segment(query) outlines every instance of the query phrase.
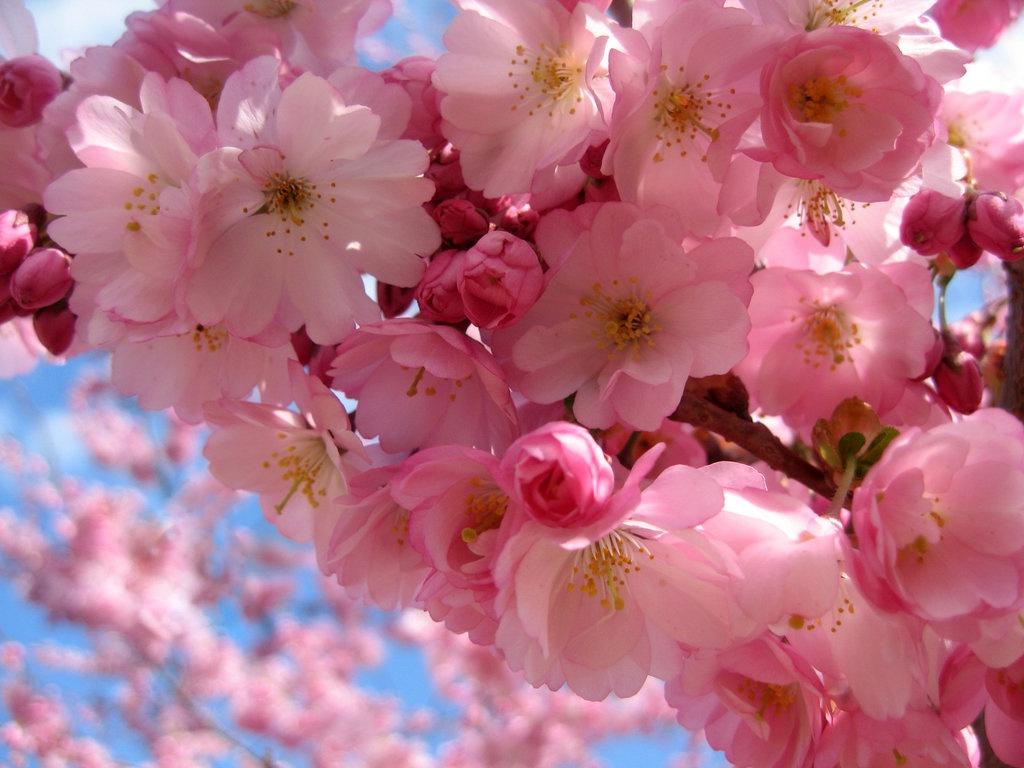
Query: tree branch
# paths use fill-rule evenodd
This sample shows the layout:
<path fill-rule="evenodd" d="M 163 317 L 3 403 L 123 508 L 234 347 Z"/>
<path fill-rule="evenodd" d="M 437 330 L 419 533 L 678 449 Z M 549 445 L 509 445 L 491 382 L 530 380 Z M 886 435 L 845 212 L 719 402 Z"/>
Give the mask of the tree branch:
<path fill-rule="evenodd" d="M 1007 334 L 1004 364 L 1004 376 L 1001 393 L 1001 406 L 1012 413 L 1019 419 L 1024 421 L 1024 260 L 1004 263 L 1009 294 L 1009 302 L 1007 320 Z"/>
<path fill-rule="evenodd" d="M 670 418 L 707 429 L 736 444 L 774 469 L 803 484 L 826 499 L 831 499 L 837 488 L 822 471 L 799 456 L 764 425 L 751 420 L 749 416 L 741 416 L 733 409 L 716 403 L 716 389 L 708 386 L 707 381 L 691 379 L 677 408 Z"/>

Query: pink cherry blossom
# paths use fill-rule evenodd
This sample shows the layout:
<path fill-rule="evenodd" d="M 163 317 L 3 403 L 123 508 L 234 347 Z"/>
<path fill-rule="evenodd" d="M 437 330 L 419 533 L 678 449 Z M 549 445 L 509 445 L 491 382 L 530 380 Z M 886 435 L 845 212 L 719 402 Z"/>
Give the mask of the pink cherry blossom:
<path fill-rule="evenodd" d="M 415 298 L 419 306 L 422 317 L 432 321 L 444 323 L 454 323 L 463 322 L 466 318 L 464 303 L 458 289 L 458 280 L 465 257 L 465 252 L 453 249 L 436 252 L 431 259 L 415 292 Z"/>
<path fill-rule="evenodd" d="M 782 174 L 821 182 L 840 195 L 862 202 L 886 200 L 917 168 L 923 154 L 934 138 L 933 121 L 941 95 L 941 87 L 890 41 L 865 30 L 840 25 L 797 35 L 784 44 L 762 75 L 762 93 L 765 103 L 760 120 L 766 149 L 759 158 L 771 161 Z"/>
<path fill-rule="evenodd" d="M 982 188 L 1012 193 L 1024 185 L 1024 117 L 1024 95 L 995 92 L 966 93 L 950 90 L 945 93 L 939 113 L 940 135 L 949 145 L 968 154 L 971 174 Z"/>
<path fill-rule="evenodd" d="M 216 426 L 204 450 L 212 475 L 230 487 L 258 493 L 265 517 L 285 535 L 297 541 L 308 541 L 317 530 L 331 530 L 338 514 L 332 504 L 347 488 L 347 476 L 367 467 L 369 462 L 361 443 L 351 430 L 347 414 L 335 395 L 316 379 L 306 376 L 296 364 L 290 366 L 294 398 L 301 412 L 297 413 L 272 404 L 257 404 L 238 401 L 224 401 L 207 407 L 206 418 Z M 326 536 L 317 535 L 318 543 L 325 543 Z"/>
<path fill-rule="evenodd" d="M 39 121 L 45 108 L 61 90 L 62 78 L 59 71 L 46 59 L 36 54 L 32 54 L 3 62 L 0 66 L 0 122 L 7 126 L 16 128 L 28 126 Z"/>
<path fill-rule="evenodd" d="M 710 747 L 722 751 L 730 762 L 739 768 L 776 768 L 805 766 L 812 755 L 824 724 L 824 693 L 814 671 L 798 653 L 774 639 L 768 637 L 720 652 L 698 652 L 684 659 L 681 674 L 666 685 L 666 699 L 677 710 L 680 723 L 690 729 L 703 729 Z"/>
<path fill-rule="evenodd" d="M 809 427 L 819 418 L 827 418 L 839 401 L 855 395 L 883 412 L 896 406 L 910 380 L 925 374 L 926 358 L 936 339 L 929 321 L 908 301 L 906 293 L 881 271 L 853 264 L 842 271 L 819 275 L 807 271 L 769 268 L 751 278 L 755 288 L 750 307 L 753 329 L 750 335 L 751 352 L 737 369 L 765 413 L 782 415 L 791 426 L 800 429 Z M 908 287 L 928 276 L 910 271 Z"/>
<path fill-rule="evenodd" d="M 544 282 L 543 271 L 536 252 L 528 243 L 506 232 L 497 231 L 485 235 L 465 253 L 458 276 L 458 287 L 468 319 L 482 330 L 492 330 L 516 323 L 525 315 L 541 295 Z"/>
<path fill-rule="evenodd" d="M 980 3 L 969 0 L 938 0 L 931 12 L 941 28 L 943 36 L 952 42 L 970 51 L 993 45 L 1008 26 L 1021 13 L 1021 6 L 1018 0 L 992 0 L 988 2 Z"/>
<path fill-rule="evenodd" d="M 986 677 L 986 687 L 991 699 L 985 710 L 986 733 L 993 750 L 1002 761 L 1014 766 L 1024 764 L 1024 704 L 1024 656 L 1013 664 L 1004 668 L 988 670 Z"/>
<path fill-rule="evenodd" d="M 541 298 L 519 323 L 493 334 L 496 356 L 509 369 L 514 385 L 534 402 L 552 403 L 575 393 L 573 411 L 582 424 L 606 428 L 618 420 L 642 430 L 655 430 L 677 405 L 687 378 L 725 372 L 742 358 L 745 350 L 747 279 L 752 257 L 749 248 L 737 239 L 716 239 L 684 252 L 680 231 L 626 203 L 584 205 L 571 214 L 554 212 L 543 219 L 537 238 L 543 258 L 557 267 Z"/>
<path fill-rule="evenodd" d="M 1020 523 L 1024 484 L 1021 444 L 1024 433 L 1019 423 L 999 411 L 984 409 L 965 420 L 919 432 L 912 429 L 896 441 L 867 476 L 854 504 L 853 521 L 859 542 L 855 561 L 866 595 L 885 610 L 908 612 L 930 622 L 939 630 L 978 618 L 989 618 L 1018 612 L 1024 604 L 1024 528 Z"/>
<path fill-rule="evenodd" d="M 462 168 L 468 185 L 491 197 L 529 192 L 539 172 L 578 160 L 594 137 L 606 128 L 602 112 L 610 108 L 611 94 L 605 78 L 608 45 L 623 30 L 618 30 L 589 3 L 578 3 L 571 13 L 556 0 L 458 0 L 460 12 L 444 36 L 449 53 L 439 59 L 432 80 L 441 93 L 442 133 L 459 149 Z"/>
<path fill-rule="evenodd" d="M 357 428 L 364 437 L 379 437 L 381 447 L 390 454 L 438 445 L 452 444 L 502 449 L 512 442 L 518 429 L 509 389 L 492 357 L 482 345 L 450 328 L 411 320 L 396 320 L 362 327 L 340 344 L 330 370 L 335 387 L 358 401 Z"/>
<path fill-rule="evenodd" d="M 968 737 L 962 733 L 952 732 L 932 711 L 918 711 L 907 713 L 902 719 L 881 721 L 872 719 L 861 712 L 841 712 L 825 730 L 815 763 L 823 768 L 880 768 L 904 762 L 924 768 L 970 768 L 978 763 L 969 757 Z"/>
<path fill-rule="evenodd" d="M 438 229 L 419 205 L 431 196 L 431 184 L 420 177 L 428 161 L 422 146 L 410 141 L 376 141 L 381 119 L 365 107 L 345 105 L 330 83 L 307 73 L 279 93 L 275 60 L 259 59 L 228 82 L 217 115 L 222 140 L 236 142 L 239 149 L 223 150 L 222 177 L 205 190 L 199 207 L 216 204 L 215 214 L 204 221 L 198 267 L 188 279 L 185 297 L 189 309 L 204 326 L 222 323 L 234 334 L 251 337 L 269 328 L 278 313 L 293 307 L 289 331 L 304 323 L 310 338 L 319 343 L 335 343 L 346 335 L 356 319 L 366 322 L 380 317 L 358 278 L 361 269 L 395 286 L 415 285 L 425 266 L 417 254 L 429 254 L 439 245 Z"/>

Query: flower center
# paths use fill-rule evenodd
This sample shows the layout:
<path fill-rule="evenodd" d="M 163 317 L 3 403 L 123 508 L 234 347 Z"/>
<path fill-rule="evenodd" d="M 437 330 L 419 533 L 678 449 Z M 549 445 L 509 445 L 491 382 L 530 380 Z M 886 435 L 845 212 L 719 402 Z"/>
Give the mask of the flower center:
<path fill-rule="evenodd" d="M 615 298 L 605 292 L 601 283 L 594 283 L 591 293 L 580 298 L 580 305 L 585 307 L 584 317 L 596 320 L 598 325 L 591 333 L 597 341 L 598 347 L 613 352 L 630 348 L 635 355 L 639 355 L 642 347 L 654 347 L 653 336 L 661 329 L 652 316 L 649 293 L 644 296 L 639 295 L 634 287 L 631 293 L 623 297 Z M 627 281 L 635 286 L 637 280 L 634 276 Z M 612 287 L 618 287 L 621 281 L 613 280 Z M 574 312 L 570 317 L 576 317 Z"/>
<path fill-rule="evenodd" d="M 770 684 L 744 677 L 737 686 L 736 693 L 750 704 L 757 707 L 754 718 L 760 721 L 764 719 L 766 715 L 777 714 L 788 709 L 796 701 L 796 684 L 785 685 L 775 684 Z"/>
<path fill-rule="evenodd" d="M 273 215 L 280 215 L 282 221 L 290 221 L 297 225 L 302 225 L 305 221 L 300 213 L 312 207 L 316 186 L 303 178 L 297 179 L 286 173 L 274 173 L 268 178 L 263 187 L 266 211 Z"/>
<path fill-rule="evenodd" d="M 810 31 L 825 26 L 837 26 L 842 25 L 859 26 L 868 22 L 877 15 L 883 6 L 882 0 L 822 0 L 808 14 L 805 30 Z"/>
<path fill-rule="evenodd" d="M 624 589 L 627 575 L 640 570 L 639 560 L 644 556 L 653 561 L 654 557 L 639 538 L 625 530 L 616 530 L 576 554 L 567 586 L 567 592 L 578 591 L 586 596 L 599 598 L 599 603 L 604 609 L 621 610 L 625 607 Z"/>
<path fill-rule="evenodd" d="M 510 63 L 513 68 L 508 70 L 508 77 L 513 79 L 512 88 L 519 93 L 519 104 L 512 105 L 511 110 L 516 111 L 520 105 L 527 107 L 529 116 L 534 116 L 536 109 L 547 107 L 549 116 L 554 116 L 554 106 L 563 101 L 570 103 L 569 114 L 576 114 L 576 105 L 584 100 L 580 92 L 579 83 L 584 71 L 582 66 L 575 60 L 564 45 L 556 50 L 542 43 L 539 53 L 534 54 L 521 45 L 516 45 L 515 54 Z"/>
<path fill-rule="evenodd" d="M 947 126 L 947 132 L 948 136 L 947 141 L 949 145 L 962 150 L 967 149 L 969 142 L 968 134 L 962 125 L 957 123 L 952 123 Z"/>
<path fill-rule="evenodd" d="M 161 210 L 158 200 L 159 193 L 162 188 L 158 175 L 150 173 L 146 178 L 147 187 L 139 186 L 132 189 L 130 198 L 123 203 L 123 207 L 130 217 L 125 225 L 125 229 L 130 232 L 139 232 L 142 228 L 138 218 L 144 215 L 156 216 Z"/>
<path fill-rule="evenodd" d="M 843 229 L 847 223 L 845 216 L 847 210 L 852 214 L 858 205 L 841 197 L 829 188 L 817 181 L 799 180 L 797 187 L 798 191 L 793 200 L 787 207 L 785 214 L 787 218 L 794 212 L 801 227 L 805 228 L 824 246 L 831 244 L 832 228 Z M 870 204 L 861 204 L 865 207 Z"/>
<path fill-rule="evenodd" d="M 207 327 L 198 323 L 190 333 L 192 341 L 197 352 L 207 351 L 208 352 L 218 352 L 224 345 L 228 338 L 228 333 L 223 329 L 219 327 Z"/>
<path fill-rule="evenodd" d="M 849 350 L 861 343 L 858 325 L 849 321 L 844 312 L 834 305 L 823 305 L 816 298 L 811 304 L 812 310 L 803 318 L 804 336 L 796 343 L 796 348 L 803 352 L 804 363 L 816 368 L 821 367 L 821 361 L 813 358 L 827 358 L 831 370 L 836 370 L 837 366 L 847 361 L 853 362 Z M 801 297 L 801 303 L 806 303 L 805 298 Z"/>
<path fill-rule="evenodd" d="M 705 87 L 710 75 L 706 74 L 696 83 L 685 83 L 679 86 L 663 78 L 662 85 L 654 93 L 654 121 L 659 127 L 655 137 L 660 143 L 653 160 L 658 163 L 665 159 L 663 150 L 673 151 L 674 145 L 681 145 L 678 150 L 680 158 L 687 156 L 699 134 L 713 142 L 719 138 L 719 129 L 710 124 L 711 120 L 726 119 L 732 107 L 728 96 L 735 93 L 735 89 L 730 89 L 729 94 L 713 92 Z M 706 156 L 701 153 L 701 160 L 706 160 Z M 683 68 L 679 67 L 678 74 L 682 74 Z"/>
<path fill-rule="evenodd" d="M 267 18 L 281 18 L 290 14 L 298 4 L 293 0 L 258 0 L 255 2 L 246 3 L 243 7 L 245 11 Z"/>
<path fill-rule="evenodd" d="M 798 118 L 803 122 L 832 123 L 849 105 L 849 98 L 861 96 L 861 90 L 857 87 L 848 85 L 846 76 L 841 75 L 836 78 L 821 76 L 809 79 L 803 83 L 791 85 L 789 91 L 789 103 L 798 114 Z"/>
<path fill-rule="evenodd" d="M 509 498 L 492 484 L 480 478 L 474 478 L 470 484 L 481 490 L 467 495 L 465 502 L 465 512 L 472 523 L 461 530 L 461 539 L 468 544 L 475 542 L 481 533 L 498 528 L 508 508 Z"/>
<path fill-rule="evenodd" d="M 317 487 L 318 479 L 322 481 L 321 472 L 327 462 L 327 451 L 321 438 L 307 438 L 298 440 L 287 446 L 285 450 L 272 452 L 270 459 L 262 463 L 263 468 L 281 472 L 281 479 L 289 483 L 289 489 L 279 503 L 273 506 L 280 515 L 297 492 L 304 497 L 311 508 L 317 508 L 327 492 L 325 487 Z M 280 431 L 276 436 L 281 440 L 287 440 L 287 434 Z"/>

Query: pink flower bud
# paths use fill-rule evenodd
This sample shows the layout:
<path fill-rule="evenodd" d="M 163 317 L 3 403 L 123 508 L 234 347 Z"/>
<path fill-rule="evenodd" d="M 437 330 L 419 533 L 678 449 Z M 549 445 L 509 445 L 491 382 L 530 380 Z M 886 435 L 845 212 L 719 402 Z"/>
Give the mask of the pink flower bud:
<path fill-rule="evenodd" d="M 7 275 L 17 268 L 35 245 L 36 229 L 25 212 L 17 210 L 7 210 L 0 214 L 0 275 Z"/>
<path fill-rule="evenodd" d="M 74 338 L 74 333 L 76 317 L 63 302 L 57 305 L 47 307 L 35 313 L 33 320 L 33 327 L 40 342 L 52 355 L 63 355 L 69 348 Z"/>
<path fill-rule="evenodd" d="M 531 518 L 544 525 L 557 528 L 580 528 L 597 522 L 614 488 L 613 472 L 601 449 L 584 428 L 564 422 L 552 422 L 520 438 L 506 452 L 501 465 L 511 487 L 512 496 Z"/>
<path fill-rule="evenodd" d="M 477 240 L 489 231 L 489 223 L 486 217 L 469 201 L 462 199 L 449 199 L 441 202 L 434 210 L 432 215 L 440 228 L 442 237 L 456 246 L 467 245 Z"/>
<path fill-rule="evenodd" d="M 980 258 L 982 254 L 982 249 L 974 242 L 969 231 L 967 231 L 962 238 L 951 247 L 947 253 L 951 261 L 955 264 L 958 269 L 965 269 L 974 265 Z"/>
<path fill-rule="evenodd" d="M 447 250 L 437 253 L 431 260 L 416 290 L 416 299 L 420 306 L 422 316 L 430 320 L 446 323 L 455 323 L 465 319 L 465 312 L 457 284 L 465 253 L 457 250 Z"/>
<path fill-rule="evenodd" d="M 939 26 L 943 37 L 958 46 L 972 52 L 978 49 L 992 46 L 1020 12 L 1020 4 L 1011 0 L 987 0 L 983 2 L 976 0 L 939 0 L 931 10 L 931 14 Z"/>
<path fill-rule="evenodd" d="M 435 60 L 425 56 L 412 56 L 401 60 L 390 68 L 380 73 L 385 81 L 396 84 L 403 88 L 413 102 L 413 109 L 409 124 L 404 133 L 403 138 L 418 140 L 430 149 L 445 142 L 440 129 L 441 124 L 440 105 L 441 95 L 432 84 L 432 75 L 436 65 Z"/>
<path fill-rule="evenodd" d="M 483 236 L 466 254 L 457 283 L 467 317 L 481 329 L 493 329 L 506 326 L 519 320 L 538 299 L 543 288 L 543 272 L 537 255 L 528 243 L 506 232 L 496 231 Z"/>
<path fill-rule="evenodd" d="M 921 255 L 932 256 L 951 249 L 965 234 L 965 223 L 966 207 L 963 198 L 951 198 L 929 189 L 923 189 L 913 196 L 904 210 L 900 231 L 901 240 L 906 245 Z"/>
<path fill-rule="evenodd" d="M 293 349 L 300 364 L 306 365 L 317 350 L 318 345 L 309 338 L 304 326 L 291 334 L 291 344 Z"/>
<path fill-rule="evenodd" d="M 946 404 L 960 413 L 969 414 L 977 410 L 980 405 L 984 391 L 984 382 L 978 362 L 972 355 L 961 351 L 953 357 L 946 357 L 934 372 L 933 378 L 939 395 Z"/>
<path fill-rule="evenodd" d="M 399 316 L 409 308 L 415 298 L 416 287 L 399 287 L 378 281 L 376 285 L 376 295 L 377 301 L 385 318 L 390 319 Z"/>
<path fill-rule="evenodd" d="M 973 215 L 968 224 L 969 232 L 974 242 L 981 248 L 1004 260 L 1014 261 L 1024 257 L 1024 206 L 1014 198 L 992 193 L 978 195 L 973 205 Z"/>
<path fill-rule="evenodd" d="M 539 213 L 527 204 L 518 207 L 514 206 L 508 207 L 503 213 L 498 227 L 518 237 L 527 238 L 532 236 L 540 219 Z"/>
<path fill-rule="evenodd" d="M 64 297 L 72 286 L 73 281 L 70 274 L 70 260 L 66 253 L 53 248 L 46 248 L 31 252 L 10 277 L 10 289 L 13 300 L 24 309 L 39 309 L 55 303 Z"/>
<path fill-rule="evenodd" d="M 43 110 L 62 89 L 62 77 L 57 68 L 42 56 L 32 54 L 7 61 L 0 64 L 0 122 L 9 127 L 18 128 L 27 126 L 37 123 L 41 117 Z"/>

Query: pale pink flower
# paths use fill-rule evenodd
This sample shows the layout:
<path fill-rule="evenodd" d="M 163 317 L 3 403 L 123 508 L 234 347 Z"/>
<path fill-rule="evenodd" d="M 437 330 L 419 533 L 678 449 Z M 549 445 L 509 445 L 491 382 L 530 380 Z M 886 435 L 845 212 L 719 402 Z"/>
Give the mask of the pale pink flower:
<path fill-rule="evenodd" d="M 30 319 L 16 318 L 0 325 L 0 380 L 13 378 L 27 373 L 34 369 L 45 350 L 41 348 L 32 329 Z"/>
<path fill-rule="evenodd" d="M 726 8 L 711 0 L 693 0 L 682 5 L 653 34 L 650 59 L 634 61 L 619 55 L 612 63 L 612 83 L 618 96 L 611 124 L 611 142 L 604 156 L 603 171 L 613 176 L 622 199 L 642 206 L 663 205 L 674 209 L 687 229 L 698 234 L 713 234 L 721 229 L 721 219 L 716 208 L 720 183 L 743 133 L 755 119 L 762 105 L 757 76 L 771 54 L 776 35 L 763 26 L 755 25 L 749 14 L 739 8 Z"/>
<path fill-rule="evenodd" d="M 442 95 L 443 133 L 458 149 L 466 184 L 490 197 L 529 192 L 538 174 L 557 165 L 574 163 L 605 127 L 602 111 L 610 109 L 612 96 L 606 80 L 607 47 L 620 30 L 612 31 L 613 23 L 587 2 L 578 4 L 571 13 L 555 0 L 458 0 L 459 13 L 443 37 L 449 52 L 439 59 L 432 80 Z"/>
<path fill-rule="evenodd" d="M 215 427 L 204 449 L 213 476 L 231 488 L 258 493 L 264 516 L 286 536 L 297 541 L 307 541 L 320 531 L 332 529 L 338 515 L 334 502 L 347 489 L 347 477 L 369 467 L 369 460 L 358 437 L 351 431 L 347 413 L 335 395 L 318 380 L 306 375 L 295 362 L 289 367 L 297 413 L 272 404 L 224 400 L 206 407 L 205 417 Z M 315 537 L 318 544 L 325 545 L 328 537 L 320 534 Z"/>
<path fill-rule="evenodd" d="M 760 120 L 766 150 L 751 153 L 759 159 L 770 161 L 780 173 L 803 179 L 818 180 L 838 194 L 862 202 L 885 201 L 915 171 L 934 136 L 933 121 L 942 92 L 938 83 L 923 72 L 917 62 L 901 53 L 895 44 L 874 33 L 841 25 L 796 35 L 784 44 L 762 74 L 762 93 L 765 103 Z"/>
<path fill-rule="evenodd" d="M 0 122 L 9 127 L 18 128 L 34 124 L 40 120 L 44 109 L 60 91 L 63 83 L 60 73 L 55 66 L 42 56 L 33 54 L 13 59 L 0 63 Z"/>
<path fill-rule="evenodd" d="M 294 358 L 291 347 L 280 340 L 264 340 L 266 344 L 233 336 L 220 326 L 208 327 L 196 324 L 189 327 L 177 321 L 167 325 L 146 327 L 141 339 L 130 333 L 112 343 L 111 381 L 124 395 L 137 395 L 141 405 L 150 411 L 173 408 L 181 420 L 198 424 L 203 418 L 203 404 L 220 399 L 245 399 L 257 386 L 266 400 L 276 401 L 286 397 L 288 392 L 287 368 L 289 359 Z"/>
<path fill-rule="evenodd" d="M 951 146 L 968 153 L 970 160 L 970 172 L 981 189 L 995 190 L 1010 194 L 1024 185 L 1024 94 L 1016 93 L 985 92 L 967 93 L 949 90 L 945 93 L 939 113 L 940 136 Z"/>
<path fill-rule="evenodd" d="M 812 757 L 824 723 L 824 692 L 813 668 L 790 647 L 768 636 L 735 648 L 718 652 L 699 651 L 685 658 L 680 675 L 667 683 L 665 693 L 668 703 L 676 709 L 679 723 L 690 730 L 702 729 L 710 747 L 723 752 L 730 763 L 738 768 L 803 768 Z"/>
<path fill-rule="evenodd" d="M 943 36 L 955 44 L 969 51 L 993 46 L 1004 31 L 1021 12 L 1020 0 L 986 0 L 982 3 L 975 0 L 939 0 L 930 12 L 940 26 Z"/>
<path fill-rule="evenodd" d="M 356 319 L 364 322 L 379 318 L 378 310 L 366 294 L 358 272 L 366 271 L 392 285 L 411 286 L 419 280 L 425 264 L 417 254 L 431 254 L 440 243 L 437 228 L 420 204 L 430 198 L 433 185 L 420 177 L 428 162 L 423 146 L 411 141 L 377 141 L 381 119 L 365 107 L 347 106 L 329 82 L 307 73 L 281 92 L 277 91 L 277 61 L 259 58 L 228 81 L 217 113 L 221 139 L 243 148 L 222 150 L 221 178 L 210 183 L 198 205 L 204 216 L 196 271 L 188 277 L 185 298 L 189 309 L 204 326 L 222 323 L 234 334 L 250 337 L 270 327 L 278 313 L 293 308 L 286 324 L 292 331 L 304 323 L 309 337 L 318 343 L 335 343 L 347 334 Z"/>
<path fill-rule="evenodd" d="M 498 462 L 492 455 L 457 445 L 443 445 L 418 452 L 402 464 L 398 475 L 391 483 L 391 495 L 401 507 L 408 510 L 407 539 L 432 569 L 415 598 L 438 621 L 442 621 L 454 632 L 466 632 L 475 643 L 493 644 L 497 618 L 493 605 L 496 589 L 491 572 L 502 527 L 508 527 L 509 497 L 498 482 Z"/>
<path fill-rule="evenodd" d="M 432 75 L 437 62 L 433 59 L 425 56 L 412 56 L 403 59 L 380 73 L 386 82 L 393 83 L 402 87 L 412 100 L 413 106 L 412 115 L 403 137 L 419 141 L 430 150 L 445 144 L 441 131 L 440 101 L 442 94 L 432 85 Z"/>
<path fill-rule="evenodd" d="M 867 596 L 884 610 L 905 611 L 932 623 L 940 633 L 980 618 L 993 618 L 1020 611 L 1024 603 L 1024 429 L 1015 419 L 999 410 L 984 409 L 958 422 L 923 431 L 909 430 L 898 439 L 868 473 L 854 500 L 853 522 L 860 544 L 852 562 Z"/>
<path fill-rule="evenodd" d="M 422 584 L 432 571 L 423 555 L 411 544 L 409 526 L 410 512 L 395 501 L 390 487 L 398 470 L 397 466 L 366 471 L 350 480 L 347 494 L 336 500 L 338 514 L 336 526 L 322 530 L 327 537 L 326 544 L 317 544 L 321 570 L 325 575 L 334 576 L 347 593 L 354 597 L 368 599 L 383 610 L 393 610 L 413 605 Z"/>
<path fill-rule="evenodd" d="M 756 13 L 764 23 L 783 27 L 791 32 L 808 31 L 825 27 L 841 25 L 859 27 L 881 34 L 888 34 L 914 23 L 934 4 L 933 0 L 901 0 L 897 2 L 887 2 L 883 0 L 870 0 L 866 3 L 855 0 L 740 0 L 741 5 Z"/>
<path fill-rule="evenodd" d="M 636 693 L 650 674 L 665 679 L 679 671 L 680 643 L 691 648 L 722 648 L 751 631 L 751 624 L 739 611 L 732 596 L 728 569 L 709 540 L 693 528 L 721 511 L 722 489 L 709 474 L 689 467 L 670 467 L 640 494 L 638 484 L 657 456 L 654 450 L 637 463 L 622 488 L 604 506 L 583 518 L 564 516 L 565 529 L 552 529 L 557 520 L 548 516 L 542 524 L 528 520 L 504 544 L 494 567 L 500 622 L 495 642 L 513 670 L 522 670 L 528 682 L 556 689 L 565 684 L 585 699 L 600 700 L 612 693 L 622 698 Z"/>
<path fill-rule="evenodd" d="M 482 345 L 451 328 L 408 319 L 362 326 L 339 345 L 329 372 L 336 388 L 358 401 L 357 429 L 365 438 L 379 437 L 382 448 L 389 453 L 399 453 L 430 446 L 455 444 L 503 450 L 517 435 L 517 421 L 508 387 L 491 355 Z"/>
<path fill-rule="evenodd" d="M 854 264 L 839 272 L 818 275 L 811 272 L 778 267 L 765 269 L 753 276 L 754 294 L 749 308 L 753 327 L 749 338 L 751 351 L 737 369 L 760 408 L 766 413 L 783 416 L 789 425 L 797 429 L 809 428 L 818 418 L 827 418 L 840 400 L 857 395 L 881 412 L 894 408 L 911 380 L 926 374 L 926 360 L 936 338 L 931 324 L 914 301 L 917 281 L 929 286 L 927 271 L 901 274 L 908 287 L 906 291 L 880 270 Z"/>
<path fill-rule="evenodd" d="M 510 372 L 515 387 L 534 403 L 553 403 L 575 393 L 573 411 L 580 422 L 591 427 L 609 427 L 618 420 L 640 430 L 655 430 L 678 403 L 688 377 L 724 373 L 746 354 L 745 336 L 749 327 L 746 311 L 752 252 L 742 241 L 730 238 L 709 241 L 685 252 L 680 244 L 684 237 L 671 222 L 645 213 L 629 203 L 585 204 L 572 213 L 553 211 L 542 221 L 536 237 L 542 257 L 555 268 L 542 297 L 518 324 L 493 333 L 494 353 Z"/>

